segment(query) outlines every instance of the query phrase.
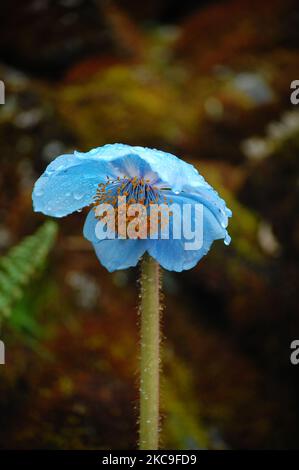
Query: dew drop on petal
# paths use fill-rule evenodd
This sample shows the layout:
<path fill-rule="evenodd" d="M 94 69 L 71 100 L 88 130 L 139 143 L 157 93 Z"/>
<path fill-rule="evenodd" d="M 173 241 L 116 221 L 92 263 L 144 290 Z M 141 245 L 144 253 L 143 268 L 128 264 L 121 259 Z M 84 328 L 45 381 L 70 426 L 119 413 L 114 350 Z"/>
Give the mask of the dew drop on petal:
<path fill-rule="evenodd" d="M 83 198 L 84 194 L 84 193 L 75 192 L 73 195 L 74 199 L 77 200 L 81 200 Z"/>
<path fill-rule="evenodd" d="M 227 232 L 224 239 L 224 244 L 227 245 L 229 245 L 231 241 L 231 238 Z"/>

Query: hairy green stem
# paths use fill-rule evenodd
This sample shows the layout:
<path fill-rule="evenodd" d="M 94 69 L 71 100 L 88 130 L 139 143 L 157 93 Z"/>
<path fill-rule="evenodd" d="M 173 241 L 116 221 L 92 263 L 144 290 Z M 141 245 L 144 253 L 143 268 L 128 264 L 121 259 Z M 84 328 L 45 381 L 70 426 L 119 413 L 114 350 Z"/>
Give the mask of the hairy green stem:
<path fill-rule="evenodd" d="M 141 305 L 140 309 L 141 319 L 141 347 L 140 370 L 140 422 L 139 445 L 139 449 L 153 450 L 158 449 L 159 439 L 159 379 L 160 357 L 159 353 L 160 339 L 160 307 L 159 300 L 160 278 L 160 268 L 158 263 L 147 254 L 143 258 L 141 264 Z"/>

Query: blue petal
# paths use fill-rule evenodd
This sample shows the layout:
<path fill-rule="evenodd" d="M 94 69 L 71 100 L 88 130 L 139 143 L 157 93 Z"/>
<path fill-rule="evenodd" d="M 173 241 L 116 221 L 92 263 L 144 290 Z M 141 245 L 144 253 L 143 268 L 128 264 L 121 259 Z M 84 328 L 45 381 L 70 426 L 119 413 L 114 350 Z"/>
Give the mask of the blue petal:
<path fill-rule="evenodd" d="M 94 209 L 91 209 L 86 219 L 83 231 L 85 238 L 90 241 L 93 245 L 98 258 L 103 266 L 110 271 L 113 271 L 121 269 L 125 269 L 136 265 L 146 249 L 146 240 L 117 239 L 109 240 L 99 240 L 96 235 L 96 224 L 101 222 L 95 217 Z"/>
<path fill-rule="evenodd" d="M 59 157 L 49 165 L 43 175 L 39 178 L 35 184 L 32 196 L 33 202 L 34 210 L 51 216 L 60 217 L 64 216 L 91 204 L 99 183 L 103 182 L 110 173 L 110 167 L 106 162 L 98 160 L 86 159 L 83 160 L 73 155 L 64 155 Z"/>
<path fill-rule="evenodd" d="M 219 195 L 215 189 L 209 185 L 207 186 L 195 189 L 185 186 L 183 189 L 182 195 L 187 195 L 189 199 L 193 199 L 195 202 L 200 203 L 204 205 L 209 208 L 224 229 L 228 226 L 228 220 L 232 215 L 231 210 L 227 207 L 225 202 Z"/>
<path fill-rule="evenodd" d="M 128 154 L 122 157 L 117 158 L 110 163 L 111 171 L 114 175 L 114 177 L 126 177 L 132 178 L 134 177 L 148 179 L 153 183 L 160 181 L 160 177 L 157 173 L 153 172 L 149 164 L 138 155 L 136 154 Z"/>
<path fill-rule="evenodd" d="M 87 158 L 99 158 L 108 162 L 114 163 L 114 160 L 128 156 L 137 155 L 149 165 L 153 172 L 158 174 L 161 180 L 166 183 L 175 191 L 180 191 L 184 185 L 188 185 L 191 187 L 196 188 L 204 186 L 209 186 L 204 179 L 193 166 L 194 165 L 189 164 L 172 154 L 158 150 L 136 146 L 131 146 L 123 144 L 109 144 L 90 151 L 86 153 L 77 153 L 82 159 Z"/>
<path fill-rule="evenodd" d="M 182 233 L 182 237 L 180 240 L 171 238 L 166 240 L 160 239 L 157 240 L 147 239 L 147 248 L 150 255 L 158 261 L 161 266 L 170 271 L 179 271 L 190 269 L 196 265 L 199 261 L 209 250 L 214 240 L 223 238 L 227 240 L 227 232 L 221 225 L 211 210 L 203 204 L 203 243 L 200 249 L 196 250 L 185 250 L 185 243 L 191 241 L 184 238 Z M 178 196 L 174 194 L 170 198 L 174 201 L 172 202 L 180 205 L 182 211 L 182 204 L 190 204 L 194 205 L 195 201 L 181 195 Z M 170 235 L 172 232 L 172 218 L 170 218 Z M 192 226 L 194 223 L 194 211 L 192 211 Z M 170 194 L 167 197 L 169 200 Z"/>
<path fill-rule="evenodd" d="M 96 225 L 99 221 L 100 220 L 96 219 L 94 209 L 91 209 L 88 214 L 86 218 L 83 230 L 83 234 L 85 238 L 89 241 L 93 243 L 98 243 L 100 240 L 97 238 L 96 233 Z"/>
<path fill-rule="evenodd" d="M 109 231 L 106 222 L 102 221 L 95 217 L 94 209 L 91 209 L 88 214 L 86 218 L 83 230 L 83 234 L 86 239 L 94 244 L 98 243 L 104 239 L 111 239 L 118 238 L 114 228 L 109 234 Z M 99 230 L 102 229 L 102 233 L 101 231 L 96 232 L 97 226 Z M 100 234 L 104 236 L 99 239 Z"/>
<path fill-rule="evenodd" d="M 100 262 L 108 271 L 112 272 L 116 270 L 125 269 L 136 266 L 146 249 L 146 240 L 120 239 L 116 239 L 112 240 L 103 240 L 98 243 L 93 244 L 97 256 Z"/>

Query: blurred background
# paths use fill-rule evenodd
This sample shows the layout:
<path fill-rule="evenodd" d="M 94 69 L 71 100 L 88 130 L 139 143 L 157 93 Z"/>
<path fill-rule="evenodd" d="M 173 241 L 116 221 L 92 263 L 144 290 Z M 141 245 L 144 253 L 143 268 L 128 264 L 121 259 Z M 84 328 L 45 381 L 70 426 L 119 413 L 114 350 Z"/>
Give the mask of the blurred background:
<path fill-rule="evenodd" d="M 299 78 L 299 7 L 296 0 L 232 0 L 222 1 L 120 0 L 7 0 L 1 3 L 0 56 L 0 78 L 5 82 L 6 102 L 0 106 L 0 336 L 6 347 L 6 365 L 0 366 L 0 447 L 30 449 L 134 449 L 137 441 L 138 359 L 137 268 L 110 274 L 98 263 L 91 246 L 81 235 L 86 211 L 55 221 L 32 212 L 31 191 L 35 180 L 56 155 L 117 142 L 154 147 L 175 153 L 195 165 L 227 202 L 234 215 L 229 227 L 233 242 L 227 248 L 220 240 L 195 269 L 179 274 L 164 272 L 164 373 L 162 399 L 162 447 L 175 449 L 272 448 L 299 448 L 299 367 L 290 364 L 290 343 L 299 336 L 298 298 L 299 282 L 299 197 L 299 108 L 290 103 L 290 83 Z"/>

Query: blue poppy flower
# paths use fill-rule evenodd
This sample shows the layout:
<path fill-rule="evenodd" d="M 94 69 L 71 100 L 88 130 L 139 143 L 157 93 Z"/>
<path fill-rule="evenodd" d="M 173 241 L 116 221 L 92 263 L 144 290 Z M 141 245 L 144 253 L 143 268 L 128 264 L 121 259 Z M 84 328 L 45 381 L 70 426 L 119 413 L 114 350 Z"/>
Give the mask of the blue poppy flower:
<path fill-rule="evenodd" d="M 227 245 L 231 241 L 226 229 L 231 212 L 215 190 L 210 186 L 194 167 L 173 155 L 159 150 L 120 144 L 112 144 L 96 148 L 86 153 L 76 152 L 70 155 L 61 155 L 48 165 L 44 173 L 35 184 L 33 192 L 33 200 L 34 210 L 55 217 L 62 217 L 88 206 L 92 206 L 86 219 L 84 227 L 84 236 L 91 242 L 100 261 L 110 272 L 134 266 L 146 251 L 167 270 L 180 271 L 194 267 L 209 250 L 214 240 L 222 238 Z M 116 196 L 125 194 L 130 201 L 141 202 L 148 208 L 154 201 L 169 204 L 174 203 L 181 207 L 188 203 L 192 207 L 199 203 L 203 209 L 202 215 L 203 221 L 202 244 L 198 250 L 185 250 L 186 237 L 165 239 L 160 236 L 157 238 L 133 239 L 117 236 L 113 239 L 98 239 L 96 230 L 99 220 L 95 211 L 95 205 L 101 201 L 114 203 Z M 190 219 L 193 224 L 195 216 L 193 212 Z M 174 222 L 170 221 L 170 229 L 174 228 Z"/>

